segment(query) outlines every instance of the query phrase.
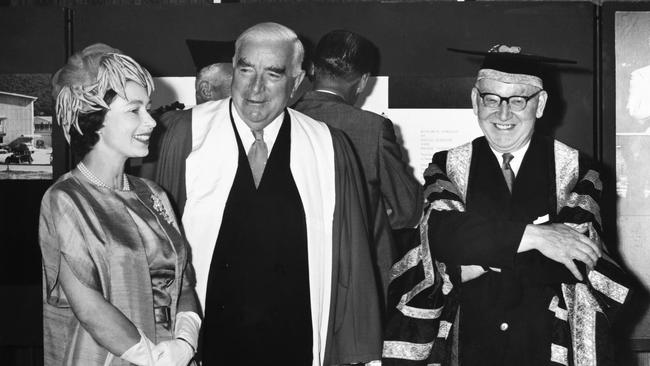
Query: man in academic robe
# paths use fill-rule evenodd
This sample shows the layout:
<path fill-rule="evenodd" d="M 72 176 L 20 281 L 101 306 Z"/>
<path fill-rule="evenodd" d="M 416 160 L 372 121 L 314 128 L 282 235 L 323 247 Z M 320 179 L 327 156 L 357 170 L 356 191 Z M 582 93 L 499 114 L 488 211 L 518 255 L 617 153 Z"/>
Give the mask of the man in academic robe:
<path fill-rule="evenodd" d="M 421 216 L 424 199 L 421 185 L 414 177 L 409 166 L 404 160 L 397 140 L 392 122 L 388 119 L 372 112 L 363 110 L 354 106 L 359 96 L 365 89 L 371 73 L 375 67 L 379 55 L 376 48 L 371 42 L 360 35 L 346 30 L 336 30 L 328 33 L 321 38 L 315 49 L 311 71 L 314 90 L 306 93 L 294 106 L 295 109 L 341 130 L 350 138 L 361 163 L 366 181 L 370 214 L 374 218 L 373 233 L 377 270 L 381 275 L 383 293 L 388 288 L 390 267 L 396 260 L 394 237 L 392 230 L 414 228 L 418 223 Z"/>
<path fill-rule="evenodd" d="M 192 114 L 191 109 L 185 110 L 171 110 L 163 113 L 158 120 L 158 123 L 151 138 L 150 146 L 153 150 L 149 156 L 145 158 L 140 171 L 140 176 L 153 180 L 166 190 L 178 217 L 182 217 L 186 198 L 185 185 L 185 161 L 191 151 L 192 145 Z M 233 69 L 231 63 L 214 63 L 202 68 L 196 75 L 195 88 L 196 105 L 211 101 L 221 100 L 230 96 Z"/>
<path fill-rule="evenodd" d="M 245 30 L 236 41 L 231 99 L 205 103 L 192 109 L 192 151 L 186 161 L 186 202 L 182 221 L 191 247 L 197 280 L 197 292 L 205 311 L 200 349 L 203 365 L 247 365 L 251 364 L 326 365 L 369 362 L 381 357 L 380 301 L 372 264 L 369 227 L 362 176 L 352 149 L 342 133 L 285 106 L 305 75 L 301 68 L 304 50 L 296 34 L 286 27 L 275 23 L 262 23 Z"/>
<path fill-rule="evenodd" d="M 604 255 L 600 238 L 602 225 L 598 203 L 603 189 L 594 163 L 573 148 L 534 132 L 536 119 L 542 117 L 548 97 L 541 78 L 546 63 L 563 61 L 521 54 L 519 48 L 496 46 L 491 52 L 483 53 L 485 60 L 471 92 L 473 109 L 484 135 L 467 144 L 435 154 L 425 174 L 425 195 L 429 204 L 421 228 L 422 238 L 417 257 L 408 252 L 394 267 L 395 285 L 403 284 L 394 315 L 389 321 L 384 350 L 385 364 L 416 364 L 420 362 L 469 366 L 570 365 L 593 360 L 592 365 L 612 364 L 611 339 L 607 338 L 612 313 L 628 298 L 628 289 L 611 278 L 621 279 L 616 266 Z M 407 286 L 409 271 L 419 260 L 424 269 L 426 289 Z"/>

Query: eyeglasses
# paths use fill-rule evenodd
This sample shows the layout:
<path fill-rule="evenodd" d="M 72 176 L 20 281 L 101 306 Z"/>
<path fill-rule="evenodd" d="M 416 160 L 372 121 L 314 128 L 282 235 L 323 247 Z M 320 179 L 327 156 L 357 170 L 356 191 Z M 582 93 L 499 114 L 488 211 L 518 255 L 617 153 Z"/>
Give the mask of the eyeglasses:
<path fill-rule="evenodd" d="M 499 108 L 502 102 L 506 102 L 509 106 L 512 111 L 521 111 L 525 109 L 527 105 L 528 101 L 537 96 L 543 89 L 538 91 L 533 94 L 529 96 L 515 96 L 503 97 L 499 95 L 491 93 L 483 93 L 479 90 L 479 95 L 484 105 L 489 108 Z"/>

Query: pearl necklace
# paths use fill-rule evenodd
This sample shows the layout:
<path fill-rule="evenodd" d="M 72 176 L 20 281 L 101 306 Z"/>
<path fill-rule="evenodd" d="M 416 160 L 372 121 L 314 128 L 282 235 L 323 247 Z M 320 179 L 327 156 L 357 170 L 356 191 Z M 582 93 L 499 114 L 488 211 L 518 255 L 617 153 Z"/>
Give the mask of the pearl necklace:
<path fill-rule="evenodd" d="M 78 169 L 86 179 L 87 179 L 93 184 L 100 187 L 116 190 L 121 190 L 108 185 L 103 182 L 92 173 L 83 163 L 84 162 L 79 162 L 77 166 Z M 126 174 L 123 174 L 123 186 L 122 191 L 130 191 L 130 186 Z"/>

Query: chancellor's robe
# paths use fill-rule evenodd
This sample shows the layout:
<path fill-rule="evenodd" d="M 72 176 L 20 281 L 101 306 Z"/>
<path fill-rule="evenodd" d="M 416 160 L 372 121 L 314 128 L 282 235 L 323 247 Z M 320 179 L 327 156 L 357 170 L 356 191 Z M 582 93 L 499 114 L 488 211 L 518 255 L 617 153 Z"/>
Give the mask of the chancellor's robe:
<path fill-rule="evenodd" d="M 449 151 L 436 154 L 425 174 L 425 191 L 429 204 L 421 229 L 422 239 L 394 267 L 392 290 L 398 300 L 389 323 L 384 350 L 386 364 L 413 362 L 471 365 L 580 365 L 592 358 L 600 364 L 611 364 L 607 321 L 630 295 L 619 269 L 608 259 L 601 259 L 594 271 L 589 272 L 586 283 L 578 283 L 566 268 L 534 251 L 516 254 L 526 224 L 543 221 L 566 223 L 600 243 L 601 220 L 598 204 L 602 188 L 597 171 L 577 151 L 555 141 L 534 134 L 510 194 L 497 160 L 483 137 Z M 423 285 L 411 286 L 418 281 L 417 267 L 425 270 Z M 585 346 L 584 334 L 599 341 L 599 350 L 592 341 L 591 348 Z M 476 274 L 474 279 L 461 283 L 461 272 Z"/>

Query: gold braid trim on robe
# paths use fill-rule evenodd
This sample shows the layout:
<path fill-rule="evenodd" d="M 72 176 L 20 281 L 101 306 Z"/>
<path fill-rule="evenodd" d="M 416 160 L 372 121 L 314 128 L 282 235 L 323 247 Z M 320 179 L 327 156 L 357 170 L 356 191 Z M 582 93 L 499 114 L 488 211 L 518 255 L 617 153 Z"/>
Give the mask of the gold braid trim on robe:
<path fill-rule="evenodd" d="M 479 266 L 456 266 L 450 268 L 430 257 L 430 252 L 420 247 L 428 245 L 428 232 L 424 230 L 418 243 L 395 264 L 389 294 L 403 294 L 395 309 L 390 309 L 383 355 L 384 365 L 455 365 L 457 360 L 454 348 L 457 340 L 456 313 L 459 308 L 455 286 L 460 284 L 462 271 L 486 271 Z M 586 283 L 562 284 L 560 293 L 552 298 L 548 310 L 555 313 L 555 320 L 549 365 L 586 366 L 603 366 L 614 365 L 608 350 L 599 350 L 597 346 L 611 344 L 609 337 L 609 321 L 629 299 L 630 291 L 623 272 L 606 254 L 597 264 L 596 268 L 588 273 Z M 598 202 L 603 187 L 597 171 L 592 169 L 579 178 L 579 152 L 555 140 L 554 144 L 558 221 L 590 236 L 592 240 L 601 243 L 601 220 Z M 421 229 L 427 225 L 426 221 L 431 210 L 448 211 L 464 211 L 473 144 L 469 143 L 447 151 L 447 176 L 432 162 L 424 173 L 426 181 L 431 183 L 424 190 L 429 203 L 424 219 L 420 224 Z M 425 272 L 424 277 L 435 278 L 434 285 L 426 287 L 426 302 L 408 295 L 420 289 L 421 283 L 416 271 Z M 407 305 L 413 307 L 412 303 L 417 303 L 425 308 L 413 313 L 402 311 Z M 419 319 L 416 314 L 426 314 L 427 310 L 440 316 L 428 319 Z M 436 262 L 436 267 L 427 266 L 426 262 Z M 444 291 L 445 280 L 450 281 Z"/>

